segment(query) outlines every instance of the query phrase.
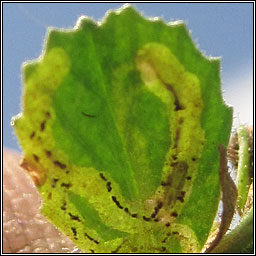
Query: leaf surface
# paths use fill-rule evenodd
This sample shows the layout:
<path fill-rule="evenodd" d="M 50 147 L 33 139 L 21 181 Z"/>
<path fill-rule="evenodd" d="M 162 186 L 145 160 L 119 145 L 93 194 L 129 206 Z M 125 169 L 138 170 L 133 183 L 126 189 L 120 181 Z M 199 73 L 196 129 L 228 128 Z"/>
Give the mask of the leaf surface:
<path fill-rule="evenodd" d="M 43 54 L 39 60 L 24 65 L 24 97 L 22 114 L 12 120 L 24 153 L 24 160 L 22 166 L 28 170 L 39 188 L 43 201 L 42 212 L 81 248 L 86 252 L 152 252 L 199 252 L 206 241 L 216 213 L 220 197 L 218 144 L 227 145 L 231 128 L 232 110 L 225 105 L 221 97 L 219 70 L 220 66 L 219 59 L 207 59 L 195 47 L 184 24 L 180 23 L 166 24 L 160 20 L 148 20 L 140 15 L 130 6 L 117 11 L 110 11 L 100 25 L 85 17 L 80 18 L 74 31 L 49 30 Z"/>

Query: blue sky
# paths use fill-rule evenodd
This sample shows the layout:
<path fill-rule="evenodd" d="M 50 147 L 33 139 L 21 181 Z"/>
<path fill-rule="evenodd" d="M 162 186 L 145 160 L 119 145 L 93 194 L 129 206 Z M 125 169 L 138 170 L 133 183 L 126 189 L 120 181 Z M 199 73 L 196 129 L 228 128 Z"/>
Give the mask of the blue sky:
<path fill-rule="evenodd" d="M 253 112 L 253 3 L 134 3 L 133 5 L 146 16 L 152 17 L 157 16 L 162 17 L 165 21 L 182 20 L 186 23 L 191 33 L 192 38 L 201 51 L 208 56 L 222 57 L 222 87 L 224 91 L 224 96 L 227 103 L 234 106 L 235 118 L 234 123 L 248 123 L 252 124 Z M 20 150 L 15 136 L 10 125 L 10 118 L 20 112 L 20 105 L 22 88 L 21 71 L 21 66 L 22 62 L 36 58 L 40 55 L 47 27 L 68 28 L 72 28 L 75 24 L 79 16 L 84 15 L 90 16 L 96 20 L 100 20 L 108 9 L 115 9 L 123 5 L 120 3 L 3 3 L 3 108 L 3 143 L 5 147 Z"/>

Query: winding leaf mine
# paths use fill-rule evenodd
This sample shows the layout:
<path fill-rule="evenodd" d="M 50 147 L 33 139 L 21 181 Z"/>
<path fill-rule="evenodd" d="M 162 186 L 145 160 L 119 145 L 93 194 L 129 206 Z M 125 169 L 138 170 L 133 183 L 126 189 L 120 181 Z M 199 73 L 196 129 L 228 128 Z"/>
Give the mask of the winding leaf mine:
<path fill-rule="evenodd" d="M 43 199 L 42 212 L 61 230 L 86 252 L 97 253 L 153 252 L 158 253 L 199 252 L 207 238 L 217 210 L 220 192 L 218 144 L 226 145 L 229 138 L 232 116 L 232 110 L 224 104 L 220 93 L 219 68 L 219 60 L 206 58 L 199 53 L 192 42 L 183 23 L 175 23 L 168 25 L 159 20 L 152 21 L 143 18 L 130 6 L 114 12 L 110 12 L 100 25 L 85 17 L 81 17 L 75 29 L 67 31 L 50 30 L 43 53 L 39 60 L 24 65 L 24 97 L 22 114 L 15 117 L 12 121 L 24 152 L 23 167 L 28 170 L 38 187 Z"/>

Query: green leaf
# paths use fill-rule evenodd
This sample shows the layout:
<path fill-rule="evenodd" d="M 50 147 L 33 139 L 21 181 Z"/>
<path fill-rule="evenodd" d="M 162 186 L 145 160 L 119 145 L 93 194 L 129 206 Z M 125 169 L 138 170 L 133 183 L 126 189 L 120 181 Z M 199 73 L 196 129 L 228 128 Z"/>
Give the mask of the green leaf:
<path fill-rule="evenodd" d="M 142 17 L 130 6 L 117 11 L 110 11 L 104 20 L 99 25 L 86 17 L 81 17 L 74 30 L 49 30 L 43 53 L 39 61 L 24 64 L 24 81 L 25 85 L 22 114 L 12 120 L 24 153 L 23 167 L 29 171 L 40 191 L 43 201 L 42 212 L 61 230 L 86 252 L 145 252 L 199 252 L 205 243 L 215 217 L 220 197 L 218 144 L 227 145 L 232 121 L 232 109 L 227 107 L 222 100 L 219 75 L 220 65 L 219 59 L 207 59 L 195 47 L 184 24 L 177 22 L 168 25 L 160 20 L 149 20 Z"/>

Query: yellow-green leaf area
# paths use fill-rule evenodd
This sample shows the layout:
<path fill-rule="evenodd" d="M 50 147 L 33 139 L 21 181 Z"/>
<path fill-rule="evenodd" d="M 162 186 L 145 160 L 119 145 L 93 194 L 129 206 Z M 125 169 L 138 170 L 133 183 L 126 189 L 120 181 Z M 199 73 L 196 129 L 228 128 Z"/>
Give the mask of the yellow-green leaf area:
<path fill-rule="evenodd" d="M 24 97 L 22 115 L 12 119 L 24 153 L 23 167 L 28 170 L 38 187 L 43 199 L 42 211 L 53 223 L 76 243 L 84 252 L 109 253 L 153 252 L 158 253 L 199 252 L 204 245 L 214 220 L 220 197 L 218 144 L 227 145 L 231 126 L 232 110 L 225 105 L 221 97 L 219 70 L 219 60 L 206 58 L 195 47 L 184 24 L 179 22 L 167 24 L 162 21 L 145 19 L 132 7 L 127 7 L 115 12 L 109 12 L 102 23 L 98 24 L 84 16 L 80 18 L 74 30 L 49 30 L 43 54 L 38 61 L 29 63 L 24 66 Z"/>

